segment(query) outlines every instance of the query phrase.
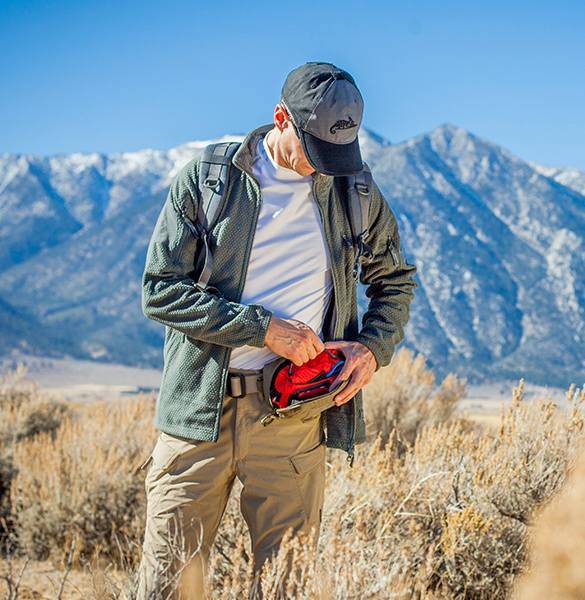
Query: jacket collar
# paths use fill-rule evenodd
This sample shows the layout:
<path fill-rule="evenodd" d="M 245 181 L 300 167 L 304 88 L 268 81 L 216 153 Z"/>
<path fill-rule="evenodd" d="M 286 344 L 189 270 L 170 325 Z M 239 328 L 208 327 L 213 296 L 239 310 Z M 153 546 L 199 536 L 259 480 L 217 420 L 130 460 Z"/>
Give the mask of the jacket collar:
<path fill-rule="evenodd" d="M 265 135 L 275 126 L 272 122 L 258 127 L 248 133 L 234 155 L 232 159 L 234 165 L 252 177 L 252 166 L 256 155 L 256 151 L 258 140 Z M 327 190 L 328 186 L 331 186 L 334 177 L 313 171 L 311 175 L 314 179 L 316 190 L 316 194 L 318 197 Z"/>
<path fill-rule="evenodd" d="M 274 126 L 273 124 L 267 124 L 256 128 L 247 134 L 240 146 L 234 154 L 232 161 L 238 168 L 252 176 L 252 166 L 255 158 L 257 145 L 259 138 L 267 134 Z"/>

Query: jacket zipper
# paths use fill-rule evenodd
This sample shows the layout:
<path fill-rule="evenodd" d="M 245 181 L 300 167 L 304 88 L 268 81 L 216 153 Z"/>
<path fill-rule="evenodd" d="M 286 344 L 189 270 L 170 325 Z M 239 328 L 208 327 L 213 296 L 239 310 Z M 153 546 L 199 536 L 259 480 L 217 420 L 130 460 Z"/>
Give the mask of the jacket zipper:
<path fill-rule="evenodd" d="M 247 245 L 244 266 L 244 272 L 238 290 L 238 302 L 241 298 L 241 295 L 243 291 L 248 268 L 249 259 L 254 238 L 257 224 L 262 204 L 262 200 L 260 191 L 260 187 L 255 178 L 246 171 L 242 171 L 251 177 L 258 187 L 258 194 L 260 202 L 255 215 L 254 225 L 252 230 L 252 234 Z M 231 348 L 227 348 L 224 357 L 222 366 L 223 370 L 222 383 L 220 387 L 220 392 L 218 402 L 221 411 L 221 405 L 227 389 L 227 382 L 229 367 L 229 360 L 231 356 Z M 233 177 L 230 177 L 228 188 L 226 191 L 224 209 L 227 204 L 233 185 Z"/>
<path fill-rule="evenodd" d="M 399 262 L 399 257 L 397 256 L 396 249 L 394 242 L 394 240 L 390 237 L 388 238 L 388 242 L 387 244 L 391 254 L 394 264 L 394 266 L 399 266 L 400 260 Z"/>
<path fill-rule="evenodd" d="M 332 323 L 331 331 L 333 340 L 337 337 L 337 300 L 338 298 L 335 274 L 335 268 L 332 264 L 333 291 L 334 295 L 333 300 Z M 347 451 L 347 461 L 350 467 L 353 467 L 354 457 L 354 445 L 356 425 L 356 410 L 355 399 L 354 402 L 354 409 L 352 423 L 352 431 L 350 436 L 349 447 Z M 323 229 L 325 231 L 328 243 L 328 248 L 332 262 L 333 262 L 333 245 L 327 233 L 328 230 L 325 226 L 324 221 L 324 217 L 321 205 L 317 200 L 317 196 L 315 190 L 315 176 L 313 176 L 312 185 L 312 190 L 313 196 L 318 208 L 321 218 Z M 356 278 L 356 274 L 354 272 L 354 279 Z"/>
<path fill-rule="evenodd" d="M 333 293 L 332 325 L 330 332 L 333 338 L 336 338 L 337 315 L 337 310 L 336 305 L 338 296 L 337 293 L 337 283 L 335 275 L 335 269 L 332 265 Z M 324 217 L 321 205 L 317 200 L 317 196 L 315 190 L 315 176 L 313 176 L 312 183 L 312 192 L 314 199 L 319 211 L 322 226 L 327 238 L 328 250 L 331 262 L 333 262 L 332 244 L 327 233 L 327 229 L 324 222 Z"/>

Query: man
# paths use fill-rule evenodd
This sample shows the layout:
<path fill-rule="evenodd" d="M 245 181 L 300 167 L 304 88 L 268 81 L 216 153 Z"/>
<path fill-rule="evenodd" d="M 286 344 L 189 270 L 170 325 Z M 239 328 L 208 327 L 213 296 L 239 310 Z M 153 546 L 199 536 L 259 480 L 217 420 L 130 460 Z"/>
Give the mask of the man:
<path fill-rule="evenodd" d="M 156 588 L 164 587 L 161 571 L 174 573 L 170 553 L 179 550 L 189 557 L 176 579 L 184 598 L 203 598 L 206 563 L 235 478 L 243 483 L 240 506 L 250 532 L 255 573 L 277 549 L 287 528 L 319 535 L 324 496 L 326 447 L 343 449 L 353 461 L 354 446 L 366 440 L 361 391 L 378 369 L 388 364 L 403 335 L 414 290 L 416 267 L 404 261 L 396 218 L 374 182 L 369 215 L 371 256 L 362 265 L 360 276 L 370 303 L 360 330 L 357 317 L 356 278 L 350 221 L 333 176 L 357 174 L 363 167 L 358 140 L 364 102 L 352 75 L 330 63 L 308 62 L 288 74 L 271 123 L 251 131 L 233 156 L 227 200 L 212 233 L 214 263 L 208 289 L 195 285 L 192 274 L 200 268 L 201 249 L 186 223 L 197 215 L 199 159 L 191 160 L 175 178 L 150 240 L 143 280 L 143 310 L 147 316 L 165 324 L 164 368 L 156 409 L 156 427 L 161 430 L 157 443 L 141 468 L 146 469 L 147 519 L 139 577 L 138 598 L 146 598 Z M 341 349 L 347 360 L 331 387 L 349 379 L 349 383 L 335 396 L 335 405 L 311 420 L 279 419 L 266 428 L 260 422 L 270 406 L 262 388 L 262 366 L 281 356 L 300 366 L 328 347 Z"/>

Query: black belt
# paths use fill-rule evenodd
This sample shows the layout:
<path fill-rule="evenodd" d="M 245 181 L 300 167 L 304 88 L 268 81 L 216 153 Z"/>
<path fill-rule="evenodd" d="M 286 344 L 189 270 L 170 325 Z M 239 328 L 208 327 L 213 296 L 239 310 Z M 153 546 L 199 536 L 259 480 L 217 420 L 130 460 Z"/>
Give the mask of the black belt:
<path fill-rule="evenodd" d="M 227 381 L 226 392 L 230 397 L 239 398 L 251 393 L 262 393 L 262 383 L 263 379 L 261 369 L 253 373 L 242 373 L 229 370 Z"/>

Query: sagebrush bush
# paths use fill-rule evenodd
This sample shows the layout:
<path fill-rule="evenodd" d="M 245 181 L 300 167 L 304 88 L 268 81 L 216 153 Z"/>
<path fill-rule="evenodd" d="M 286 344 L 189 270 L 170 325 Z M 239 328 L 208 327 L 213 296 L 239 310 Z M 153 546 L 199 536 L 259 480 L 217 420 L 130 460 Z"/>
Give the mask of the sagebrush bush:
<path fill-rule="evenodd" d="M 437 411 L 431 401 L 420 406 L 421 419 L 409 419 L 409 410 L 393 412 L 377 405 L 388 403 L 396 376 L 388 377 L 384 386 L 384 369 L 379 374 L 378 388 L 386 393 L 376 393 L 370 384 L 366 392 L 367 414 L 394 414 L 394 424 L 419 423 L 402 430 L 387 430 L 387 421 L 370 418 L 368 429 L 375 438 L 362 447 L 354 470 L 348 470 L 340 453 L 329 453 L 323 527 L 316 562 L 307 564 L 297 581 L 287 579 L 285 594 L 274 564 L 267 566 L 268 590 L 281 589 L 282 597 L 315 598 L 506 598 L 525 563 L 528 526 L 533 512 L 559 489 L 575 456 L 577 443 L 582 435 L 584 394 L 569 388 L 569 409 L 562 409 L 544 400 L 527 403 L 523 396 L 524 381 L 513 391 L 511 404 L 501 415 L 499 428 L 471 427 L 469 423 L 453 416 L 453 410 Z M 236 554 L 220 540 L 216 547 L 213 589 L 221 598 L 237 598 L 246 592 L 248 581 L 244 576 L 250 558 L 244 541 Z M 407 352 L 402 354 L 403 364 L 419 384 L 425 377 L 424 369 L 410 363 Z M 238 517 L 236 498 L 231 497 L 227 512 L 227 524 L 235 530 Z M 307 547 L 303 543 L 288 550 L 297 562 Z M 447 388 L 461 390 L 461 385 L 452 378 Z M 284 547 L 276 562 L 283 561 L 287 551 Z"/>
<path fill-rule="evenodd" d="M 365 414 L 367 431 L 371 442 L 378 434 L 381 438 L 381 445 L 385 445 L 391 435 L 396 435 L 401 442 L 412 443 L 423 426 L 441 423 L 453 416 L 459 400 L 466 394 L 466 382 L 452 375 L 447 376 L 437 388 L 434 373 L 425 367 L 424 356 L 418 355 L 415 359 L 407 348 L 403 348 L 395 356 L 388 366 L 377 371 L 365 390 L 366 407 Z"/>
<path fill-rule="evenodd" d="M 282 589 L 282 597 L 315 598 L 504 598 L 509 596 L 515 577 L 525 568 L 527 531 L 533 512 L 560 488 L 574 458 L 583 427 L 584 392 L 568 390 L 569 408 L 562 409 L 545 400 L 528 402 L 523 398 L 524 384 L 522 379 L 508 408 L 502 413 L 499 428 L 474 427 L 454 417 L 434 425 L 424 425 L 404 452 L 404 440 L 400 441 L 395 430 L 389 437 L 382 431 L 361 450 L 355 469 L 348 470 L 340 453 L 329 453 L 323 527 L 316 561 L 307 565 L 297 580 L 287 579 L 285 594 L 273 563 L 267 566 L 269 590 Z M 250 559 L 244 542 L 237 553 L 216 544 L 215 565 L 224 565 L 215 571 L 213 590 L 222 598 L 237 598 L 246 593 L 247 580 L 242 576 Z M 277 562 L 289 551 L 294 560 L 299 560 L 307 545 L 302 543 L 283 550 Z M 369 386 L 366 400 L 371 415 L 376 402 L 386 402 L 387 395 L 371 396 Z M 231 497 L 227 512 L 230 524 L 238 518 L 236 499 Z"/>
<path fill-rule="evenodd" d="M 16 471 L 13 456 L 14 447 L 19 442 L 34 437 L 37 433 L 46 432 L 54 435 L 63 420 L 70 412 L 66 404 L 48 397 L 40 391 L 38 385 L 26 378 L 27 368 L 21 363 L 14 370 L 0 375 L 0 554 L 12 545 L 13 519 L 14 511 L 10 504 L 10 486 Z"/>
<path fill-rule="evenodd" d="M 37 384 L 26 377 L 27 371 L 26 367 L 21 364 L 13 371 L 0 376 L 0 414 L 2 418 L 0 422 L 0 447 L 8 448 L 16 442 L 29 438 L 41 432 L 55 432 L 59 427 L 64 417 L 71 412 L 65 403 L 46 396 L 39 388 Z"/>
<path fill-rule="evenodd" d="M 73 564 L 78 565 L 80 560 L 100 556 L 119 564 L 134 564 L 138 550 L 130 542 L 138 540 L 141 534 L 145 504 L 143 483 L 134 472 L 135 465 L 154 444 L 155 433 L 152 424 L 152 398 L 140 397 L 135 399 L 97 402 L 84 408 L 75 416 L 64 420 L 55 436 L 48 432 L 39 434 L 16 445 L 14 449 L 14 462 L 18 470 L 11 483 L 11 502 L 14 513 L 14 529 L 20 548 L 35 559 L 50 559 L 57 563 L 63 563 L 74 543 Z"/>

